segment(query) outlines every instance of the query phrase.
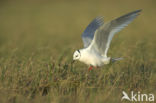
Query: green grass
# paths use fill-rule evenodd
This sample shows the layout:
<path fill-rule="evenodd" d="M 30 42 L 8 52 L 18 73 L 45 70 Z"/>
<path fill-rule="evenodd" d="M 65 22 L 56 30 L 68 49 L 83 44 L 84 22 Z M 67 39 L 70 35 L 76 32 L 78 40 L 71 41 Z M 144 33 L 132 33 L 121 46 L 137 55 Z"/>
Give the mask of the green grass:
<path fill-rule="evenodd" d="M 156 51 L 155 44 L 156 38 L 155 21 L 154 23 L 156 17 L 155 12 L 156 9 L 154 0 L 145 0 L 139 1 L 133 0 L 127 1 L 123 0 L 115 1 L 65 1 L 41 1 L 36 2 L 35 0 L 27 2 L 15 1 L 0 1 L 0 103 L 75 103 L 121 103 L 122 92 L 123 90 L 129 93 L 132 91 L 139 91 L 142 93 L 151 93 L 156 94 L 156 64 L 155 66 L 156 58 Z M 143 9 L 140 16 L 132 23 L 117 35 L 113 39 L 108 55 L 114 57 L 123 57 L 124 60 L 89 71 L 87 66 L 82 63 L 78 62 L 71 64 L 72 59 L 72 55 L 75 50 L 83 47 L 81 38 L 81 34 L 90 21 L 97 16 L 102 15 L 104 16 L 105 21 L 110 20 L 129 12 L 138 9 Z M 124 103 L 128 101 L 123 101 Z"/>

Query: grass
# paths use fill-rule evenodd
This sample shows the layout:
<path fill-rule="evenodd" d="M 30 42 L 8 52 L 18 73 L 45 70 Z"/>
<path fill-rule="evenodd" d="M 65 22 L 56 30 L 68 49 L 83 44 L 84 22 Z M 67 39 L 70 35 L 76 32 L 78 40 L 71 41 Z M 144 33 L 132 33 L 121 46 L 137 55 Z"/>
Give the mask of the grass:
<path fill-rule="evenodd" d="M 128 103 L 128 101 L 121 101 L 122 93 L 123 90 L 129 93 L 132 91 L 150 94 L 151 93 L 156 94 L 156 69 L 155 60 L 156 56 L 155 54 L 156 50 L 155 46 L 156 36 L 155 23 L 154 21 L 156 17 L 155 12 L 156 8 L 154 4 L 155 0 L 143 0 L 141 2 L 135 0 L 127 1 L 122 0 L 116 1 L 66 1 L 30 1 L 14 1 L 0 1 L 0 103 L 74 103 Z M 72 53 L 77 49 L 83 47 L 80 35 L 91 20 L 97 16 L 104 15 L 105 22 L 107 21 L 136 9 L 143 9 L 142 13 L 137 19 L 117 35 L 113 39 L 108 55 L 114 57 L 124 57 L 124 60 L 90 71 L 87 70 L 88 67 L 82 63 L 78 62 L 71 64 L 72 58 Z"/>

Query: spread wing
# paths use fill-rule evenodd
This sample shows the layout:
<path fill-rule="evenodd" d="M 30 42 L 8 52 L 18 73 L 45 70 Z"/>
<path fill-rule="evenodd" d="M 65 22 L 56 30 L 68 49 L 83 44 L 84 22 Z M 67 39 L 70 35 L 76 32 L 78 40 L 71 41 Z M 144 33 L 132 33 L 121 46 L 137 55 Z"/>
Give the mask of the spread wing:
<path fill-rule="evenodd" d="M 84 45 L 85 48 L 89 46 L 91 43 L 91 42 L 93 39 L 96 29 L 98 29 L 102 24 L 103 26 L 104 22 L 103 17 L 98 17 L 94 19 L 87 27 L 82 34 L 82 38 Z"/>
<path fill-rule="evenodd" d="M 106 23 L 96 30 L 95 35 L 94 33 L 94 38 L 90 46 L 90 49 L 96 50 L 97 52 L 106 57 L 107 57 L 107 53 L 112 39 L 115 33 L 119 32 L 122 29 L 126 26 L 131 22 L 132 22 L 133 19 L 136 18 L 136 17 L 141 10 L 136 10 L 138 11 L 134 11 L 118 18 L 107 23 Z"/>

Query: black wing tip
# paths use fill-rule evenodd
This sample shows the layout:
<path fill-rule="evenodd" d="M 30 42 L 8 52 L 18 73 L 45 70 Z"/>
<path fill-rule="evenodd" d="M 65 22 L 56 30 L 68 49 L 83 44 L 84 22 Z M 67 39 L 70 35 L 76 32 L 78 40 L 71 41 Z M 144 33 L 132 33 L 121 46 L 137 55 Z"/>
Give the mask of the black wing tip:
<path fill-rule="evenodd" d="M 141 12 L 142 10 L 143 9 L 140 9 L 136 10 L 136 12 Z"/>
<path fill-rule="evenodd" d="M 139 14 L 142 10 L 143 9 L 140 9 L 133 12 Z"/>
<path fill-rule="evenodd" d="M 130 13 L 128 14 L 135 14 L 139 15 L 142 10 L 143 9 L 140 9 L 133 11 Z"/>
<path fill-rule="evenodd" d="M 120 17 L 126 17 L 135 16 L 135 17 L 139 15 L 141 14 L 139 13 L 143 10 L 141 9 L 137 10 L 136 10 L 122 16 Z"/>

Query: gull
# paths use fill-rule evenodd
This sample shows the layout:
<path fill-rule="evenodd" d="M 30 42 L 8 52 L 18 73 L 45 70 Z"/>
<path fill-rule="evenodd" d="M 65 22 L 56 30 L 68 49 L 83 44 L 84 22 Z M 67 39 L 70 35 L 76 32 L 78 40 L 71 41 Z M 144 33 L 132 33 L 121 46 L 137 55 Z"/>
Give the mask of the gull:
<path fill-rule="evenodd" d="M 114 35 L 125 27 L 135 19 L 139 14 L 140 11 L 141 13 L 141 10 L 136 10 L 113 20 L 106 23 L 104 23 L 103 17 L 98 17 L 93 20 L 86 28 L 82 34 L 82 39 L 84 46 L 84 48 L 80 49 L 75 51 L 73 55 L 73 61 L 78 60 L 90 66 L 89 69 L 90 70 L 94 67 L 100 67 L 106 64 L 117 61 L 123 59 L 121 58 L 112 58 L 107 56 L 107 53 L 110 46 L 111 41 Z"/>

